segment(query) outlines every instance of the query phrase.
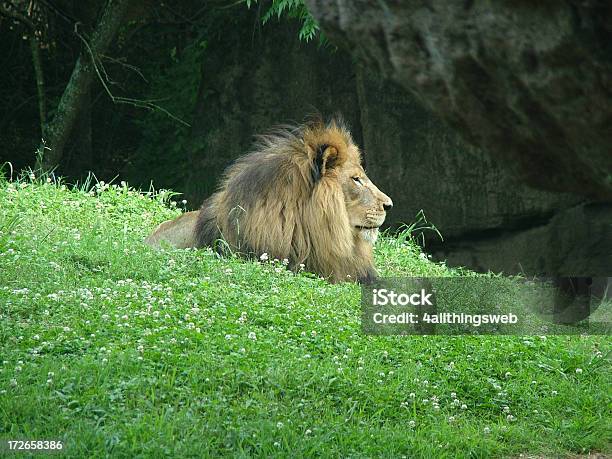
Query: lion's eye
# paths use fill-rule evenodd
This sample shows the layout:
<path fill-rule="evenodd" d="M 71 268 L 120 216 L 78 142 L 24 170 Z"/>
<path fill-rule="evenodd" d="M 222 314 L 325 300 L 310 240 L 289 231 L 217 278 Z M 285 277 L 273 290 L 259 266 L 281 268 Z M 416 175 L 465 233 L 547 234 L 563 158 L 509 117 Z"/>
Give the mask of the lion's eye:
<path fill-rule="evenodd" d="M 355 183 L 359 185 L 363 185 L 363 183 L 360 177 L 356 176 L 351 178 L 355 181 Z"/>

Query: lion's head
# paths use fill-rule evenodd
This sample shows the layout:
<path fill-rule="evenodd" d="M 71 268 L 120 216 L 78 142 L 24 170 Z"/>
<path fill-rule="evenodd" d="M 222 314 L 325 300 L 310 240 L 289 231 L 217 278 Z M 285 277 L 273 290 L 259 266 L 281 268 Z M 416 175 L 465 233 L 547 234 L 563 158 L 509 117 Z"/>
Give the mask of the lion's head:
<path fill-rule="evenodd" d="M 369 180 L 362 166 L 360 151 L 354 143 L 348 130 L 341 122 L 334 120 L 327 124 L 318 121 L 294 128 L 282 128 L 259 138 L 254 151 L 239 159 L 228 169 L 219 190 L 203 203 L 195 229 L 197 246 L 214 245 L 219 238 L 225 240 L 234 251 L 259 256 L 266 252 L 270 258 L 286 259 L 294 270 L 302 264 L 308 270 L 335 281 L 369 279 L 376 274 L 373 264 L 372 247 L 392 201 Z"/>

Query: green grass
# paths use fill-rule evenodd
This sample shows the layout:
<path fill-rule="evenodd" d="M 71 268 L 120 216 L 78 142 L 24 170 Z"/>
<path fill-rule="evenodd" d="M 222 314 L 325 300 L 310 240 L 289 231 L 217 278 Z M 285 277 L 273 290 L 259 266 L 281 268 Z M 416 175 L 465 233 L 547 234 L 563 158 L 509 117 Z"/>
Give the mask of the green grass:
<path fill-rule="evenodd" d="M 562 457 L 589 452 L 610 452 L 610 338 L 603 336 L 533 336 L 386 337 L 364 336 L 360 330 L 360 288 L 352 284 L 332 285 L 309 274 L 292 274 L 279 263 L 261 263 L 219 258 L 209 250 L 152 251 L 141 240 L 158 223 L 179 213 L 164 204 L 164 196 L 146 196 L 122 186 L 98 186 L 73 190 L 55 183 L 0 182 L 0 439 L 44 439 L 64 441 L 63 454 L 72 457 L 313 457 L 515 457 L 526 454 Z M 430 261 L 409 238 L 384 238 L 377 246 L 377 262 L 382 275 L 455 276 L 468 273 Z"/>

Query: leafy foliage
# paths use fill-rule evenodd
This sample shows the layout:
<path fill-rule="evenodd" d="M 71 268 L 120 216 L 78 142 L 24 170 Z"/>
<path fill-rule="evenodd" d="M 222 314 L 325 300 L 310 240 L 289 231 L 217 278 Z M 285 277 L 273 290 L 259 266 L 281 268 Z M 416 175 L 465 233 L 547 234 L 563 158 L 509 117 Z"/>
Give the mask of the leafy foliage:
<path fill-rule="evenodd" d="M 275 17 L 279 20 L 282 15 L 300 20 L 302 24 L 299 34 L 299 38 L 308 42 L 314 38 L 319 33 L 320 40 L 323 42 L 325 40 L 324 36 L 320 30 L 318 23 L 311 14 L 302 0 L 272 0 L 271 4 L 262 16 L 262 23 L 266 24 L 271 18 Z M 244 0 L 249 8 L 259 0 Z"/>

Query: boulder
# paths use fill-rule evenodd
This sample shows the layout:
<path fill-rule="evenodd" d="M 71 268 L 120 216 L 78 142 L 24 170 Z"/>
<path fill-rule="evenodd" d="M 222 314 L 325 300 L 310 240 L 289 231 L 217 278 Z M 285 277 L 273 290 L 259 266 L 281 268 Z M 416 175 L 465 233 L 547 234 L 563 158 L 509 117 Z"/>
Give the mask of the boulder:
<path fill-rule="evenodd" d="M 306 0 L 306 4 L 332 42 L 351 52 L 360 64 L 390 78 L 413 93 L 420 101 L 474 145 L 480 146 L 497 162 L 531 186 L 546 190 L 574 192 L 598 200 L 612 200 L 612 30 L 612 10 L 607 2 L 592 0 L 548 2 L 498 2 L 472 0 L 451 2 L 445 0 L 392 2 L 359 0 Z"/>

